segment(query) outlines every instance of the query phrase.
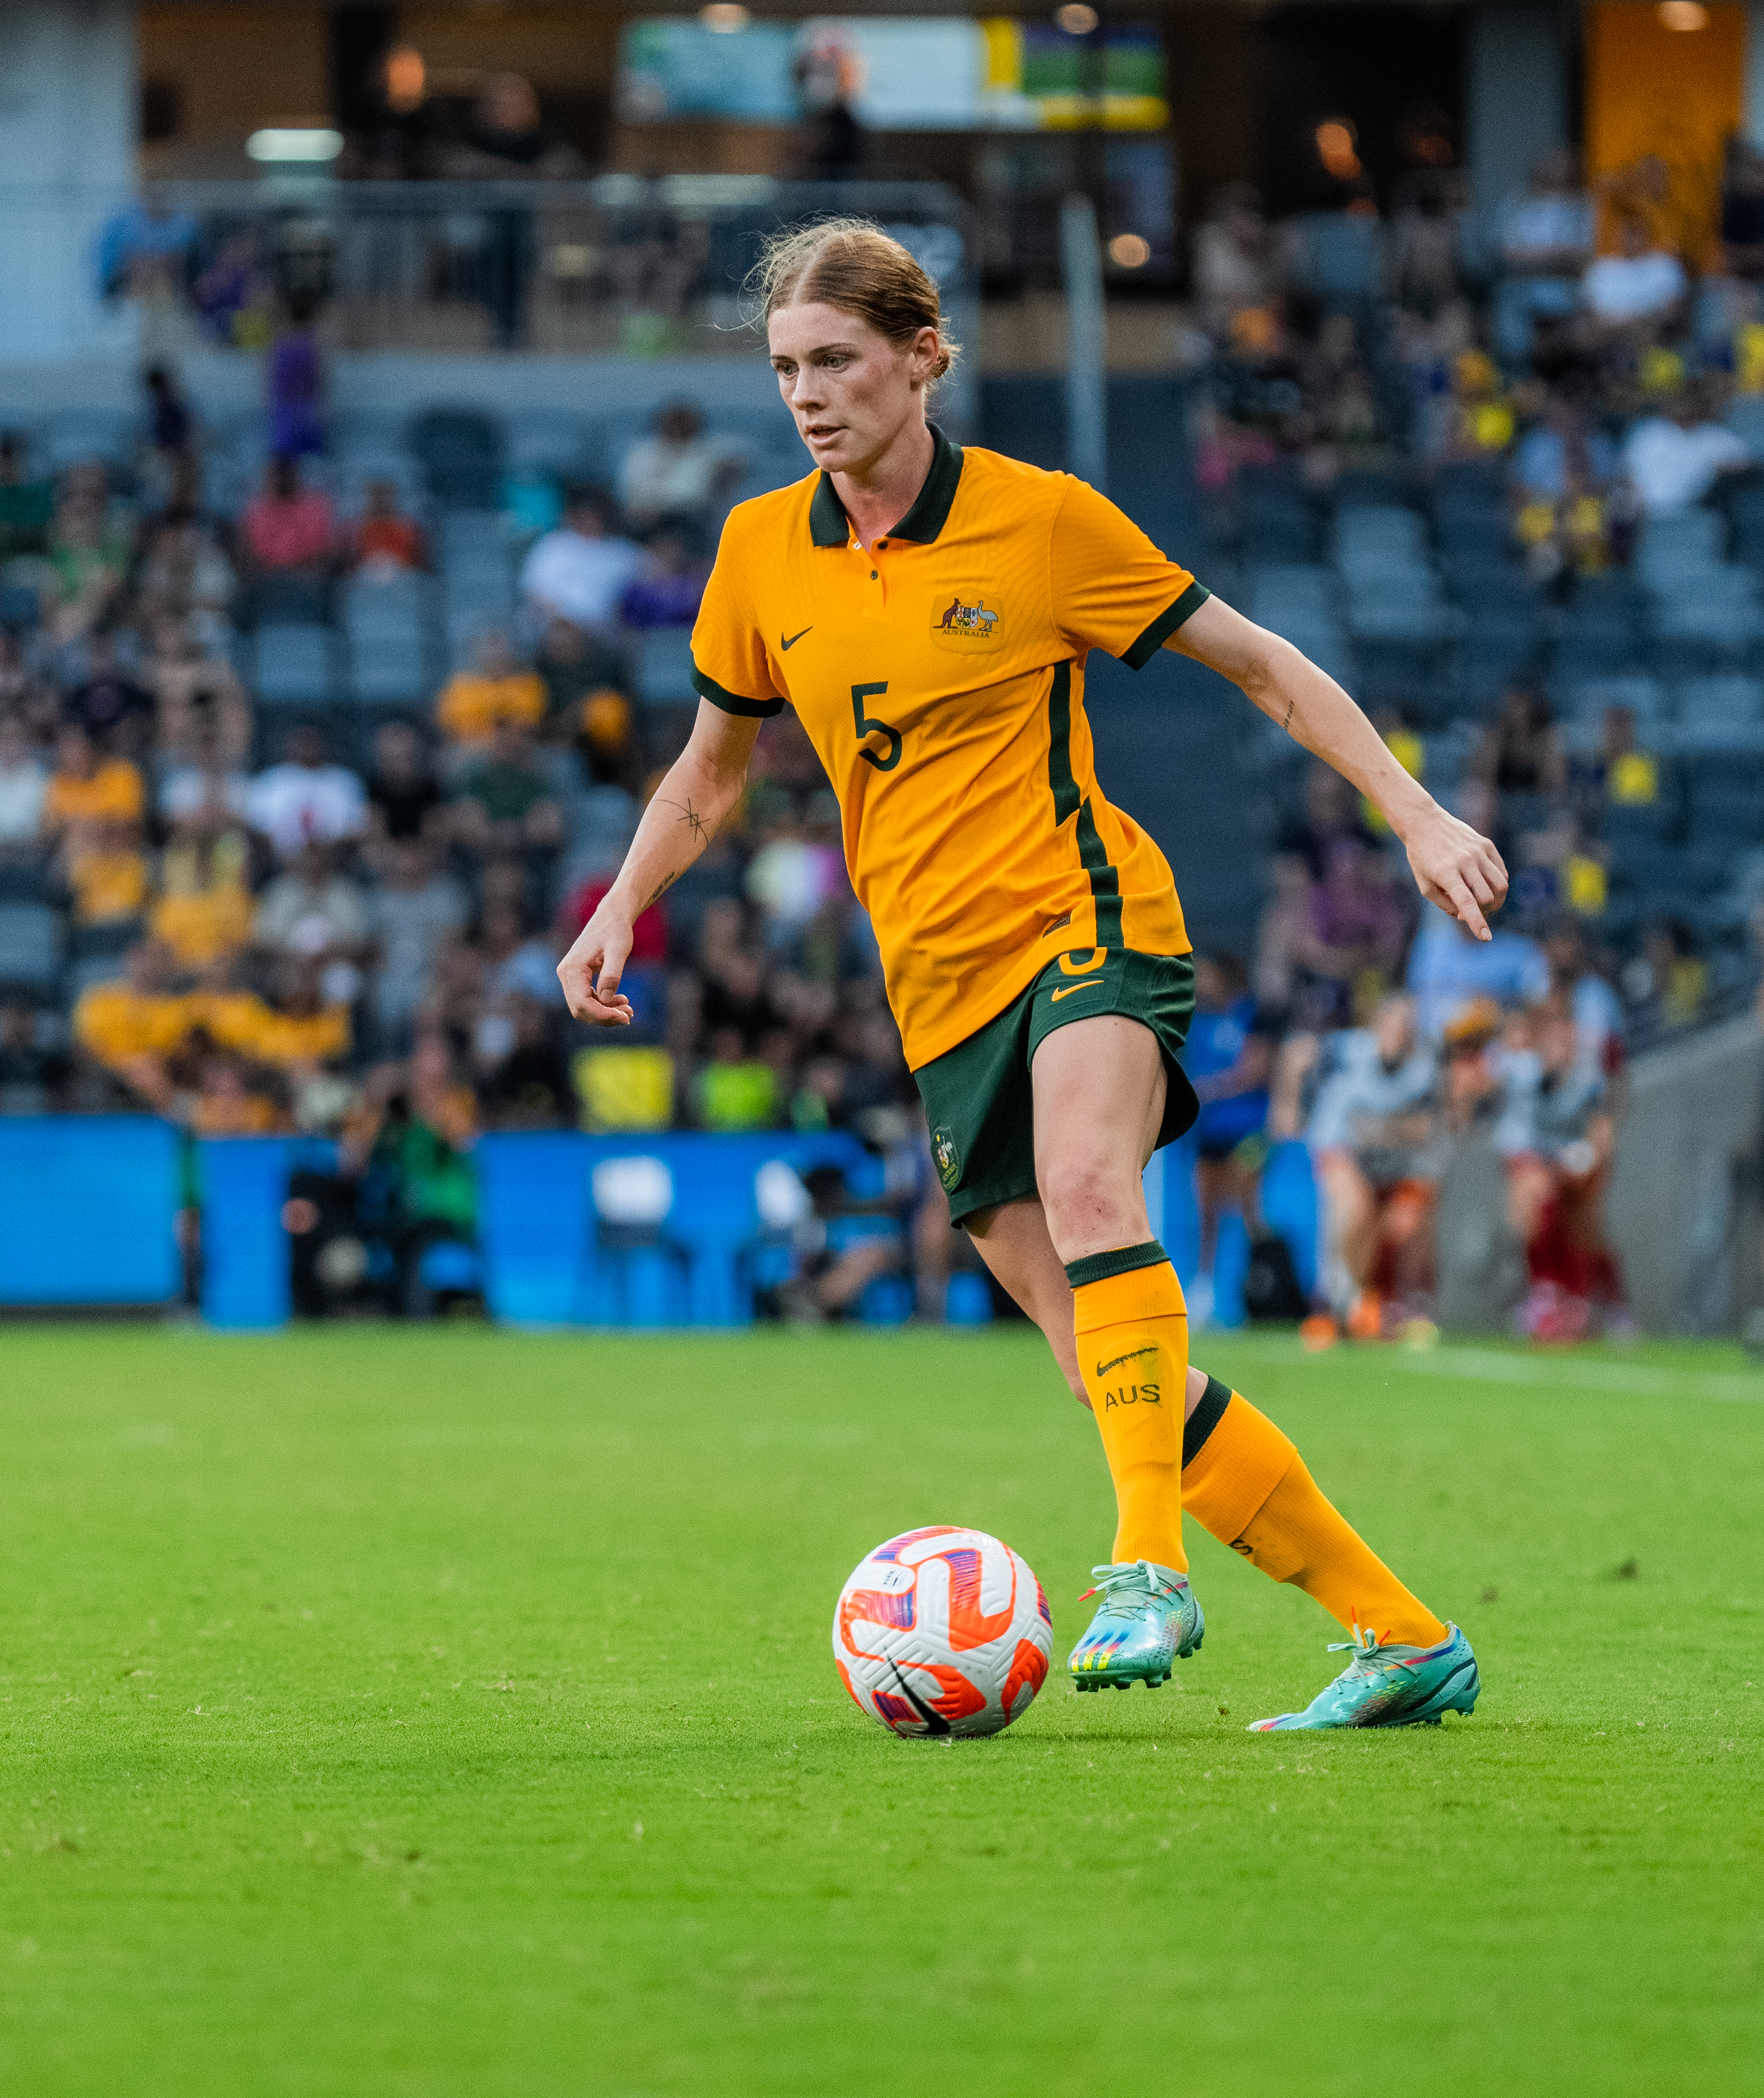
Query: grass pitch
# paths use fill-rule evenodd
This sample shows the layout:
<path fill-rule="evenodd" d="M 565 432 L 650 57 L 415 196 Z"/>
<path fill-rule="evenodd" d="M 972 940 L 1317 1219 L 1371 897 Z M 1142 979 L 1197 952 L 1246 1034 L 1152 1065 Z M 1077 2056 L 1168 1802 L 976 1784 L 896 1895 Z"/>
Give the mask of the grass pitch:
<path fill-rule="evenodd" d="M 1111 1499 L 1095 1432 L 1029 1332 L 632 1339 L 341 1329 L 256 1341 L 182 1332 L 11 1328 L 0 1337 L 0 2079 L 7 2093 L 433 2098 L 786 2098 L 1185 2093 L 1197 2098 L 1764 2091 L 1764 1880 L 1759 1716 L 1764 1696 L 1764 1379 L 1729 1350 L 1651 1347 L 1629 1357 L 1347 1352 L 1305 1360 L 1284 1340 L 1209 1341 L 1199 1358 L 1267 1407 L 1371 1540 L 1476 1642 L 1486 1687 L 1475 1718 L 1416 1733 L 1248 1737 L 1245 1721 L 1304 1702 L 1336 1667 L 1323 1614 L 1196 1532 L 1190 1548 L 1209 1637 L 1165 1692 L 1077 1698 L 1056 1671 L 1027 1718 L 993 1742 L 902 1745 L 847 1702 L 827 1653 L 832 1602 L 849 1567 L 884 1535 L 937 1520 L 985 1525 L 1026 1553 L 1054 1601 L 1057 1662 L 1088 1614 L 1073 1600 L 1111 1535 Z"/>

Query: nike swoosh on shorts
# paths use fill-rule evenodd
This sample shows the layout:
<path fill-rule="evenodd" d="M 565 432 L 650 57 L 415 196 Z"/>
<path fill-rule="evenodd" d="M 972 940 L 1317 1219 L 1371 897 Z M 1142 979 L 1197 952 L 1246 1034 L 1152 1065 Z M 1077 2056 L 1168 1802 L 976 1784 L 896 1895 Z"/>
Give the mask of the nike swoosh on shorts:
<path fill-rule="evenodd" d="M 1051 1002 L 1056 1002 L 1064 998 L 1089 989 L 1102 987 L 1104 980 L 1099 977 L 1085 982 L 1054 989 L 1051 991 Z"/>

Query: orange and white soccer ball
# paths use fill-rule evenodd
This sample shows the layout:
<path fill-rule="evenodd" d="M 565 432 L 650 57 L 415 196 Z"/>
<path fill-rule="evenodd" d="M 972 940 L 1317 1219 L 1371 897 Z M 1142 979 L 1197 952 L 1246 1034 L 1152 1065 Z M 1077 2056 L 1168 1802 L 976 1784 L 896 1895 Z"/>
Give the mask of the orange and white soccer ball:
<path fill-rule="evenodd" d="M 833 1653 L 841 1678 L 858 1706 L 889 1731 L 906 1737 L 985 1736 L 999 1732 L 1026 1711 L 1046 1677 L 1051 1649 L 1051 1616 L 1041 1583 L 1022 1556 L 986 1532 L 941 1525 L 911 1531 L 877 1547 L 855 1569 L 840 1593 L 832 1627 Z"/>

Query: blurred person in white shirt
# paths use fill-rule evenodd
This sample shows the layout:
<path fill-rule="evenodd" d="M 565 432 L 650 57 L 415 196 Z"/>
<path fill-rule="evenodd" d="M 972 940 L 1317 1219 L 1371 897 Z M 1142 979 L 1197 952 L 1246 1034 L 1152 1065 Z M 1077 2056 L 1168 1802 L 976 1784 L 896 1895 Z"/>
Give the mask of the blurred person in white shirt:
<path fill-rule="evenodd" d="M 1633 425 L 1624 441 L 1621 454 L 1623 468 L 1643 513 L 1651 519 L 1680 514 L 1700 503 L 1722 475 L 1745 469 L 1753 463 L 1749 449 L 1735 432 L 1713 418 L 1709 394 L 1701 388 L 1686 388 L 1665 414 L 1643 417 Z"/>
<path fill-rule="evenodd" d="M 615 533 L 612 506 L 602 492 L 580 485 L 571 489 L 562 523 L 537 542 L 526 557 L 520 574 L 521 596 L 542 619 L 560 618 L 584 630 L 600 633 L 617 625 L 621 599 L 643 568 L 643 553 L 633 542 Z"/>
<path fill-rule="evenodd" d="M 353 771 L 329 762 L 323 733 L 314 726 L 296 729 L 286 740 L 284 762 L 261 772 L 252 780 L 245 811 L 252 827 L 266 838 L 279 857 L 289 858 L 309 842 L 331 843 L 361 836 L 367 827 L 367 807 L 364 784 Z"/>
<path fill-rule="evenodd" d="M 1682 260 L 1670 251 L 1651 247 L 1649 230 L 1641 220 L 1631 217 L 1618 222 L 1617 252 L 1599 257 L 1587 267 L 1581 283 L 1586 310 L 1607 331 L 1617 332 L 1638 325 L 1665 321 L 1687 294 L 1688 281 Z"/>
<path fill-rule="evenodd" d="M 21 722 L 15 718 L 0 718 L 0 858 L 30 857 L 40 851 L 42 845 L 42 813 L 50 774 Z"/>
<path fill-rule="evenodd" d="M 728 446 L 705 434 L 701 414 L 695 403 L 682 400 L 666 404 L 656 416 L 653 434 L 636 444 L 626 455 L 619 475 L 619 492 L 627 517 L 638 528 L 645 530 L 666 516 L 685 516 L 704 522 L 739 476 L 741 464 Z"/>

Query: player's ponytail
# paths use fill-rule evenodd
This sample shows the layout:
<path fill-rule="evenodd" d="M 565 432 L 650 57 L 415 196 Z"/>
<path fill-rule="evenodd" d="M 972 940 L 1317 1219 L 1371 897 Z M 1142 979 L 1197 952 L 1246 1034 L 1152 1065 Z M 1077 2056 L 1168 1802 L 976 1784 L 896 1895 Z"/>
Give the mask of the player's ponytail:
<path fill-rule="evenodd" d="M 798 304 L 823 304 L 860 318 L 892 342 L 903 346 L 928 326 L 940 335 L 940 354 L 931 375 L 932 382 L 946 375 L 960 353 L 960 347 L 944 330 L 937 284 L 906 247 L 869 221 L 847 217 L 822 220 L 774 235 L 767 242 L 749 282 L 761 326 L 779 308 Z"/>

